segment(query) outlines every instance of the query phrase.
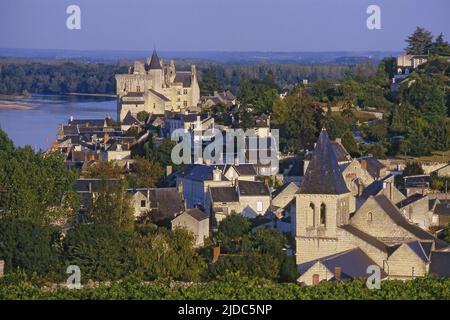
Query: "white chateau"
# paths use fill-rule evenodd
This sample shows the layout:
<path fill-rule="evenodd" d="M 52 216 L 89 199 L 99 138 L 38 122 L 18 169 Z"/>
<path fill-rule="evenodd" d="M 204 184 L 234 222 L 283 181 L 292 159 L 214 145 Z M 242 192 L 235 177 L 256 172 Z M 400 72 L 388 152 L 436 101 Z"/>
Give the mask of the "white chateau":
<path fill-rule="evenodd" d="M 139 61 L 135 61 L 128 74 L 119 74 L 115 76 L 116 80 L 116 90 L 118 102 L 118 120 L 122 121 L 129 112 L 134 116 L 141 111 L 145 111 L 151 114 L 163 114 L 167 111 L 179 112 L 183 109 L 196 106 L 200 99 L 200 91 L 197 78 L 197 74 L 195 65 L 191 65 L 191 71 L 176 71 L 174 61 L 170 60 L 166 66 L 154 50 L 152 56 L 148 58 L 145 64 Z"/>

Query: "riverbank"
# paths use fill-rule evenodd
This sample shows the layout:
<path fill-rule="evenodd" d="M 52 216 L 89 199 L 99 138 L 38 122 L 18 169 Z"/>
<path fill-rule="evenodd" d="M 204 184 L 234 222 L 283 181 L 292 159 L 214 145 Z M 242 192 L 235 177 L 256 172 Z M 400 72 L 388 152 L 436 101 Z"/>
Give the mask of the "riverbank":
<path fill-rule="evenodd" d="M 4 109 L 11 110 L 32 110 L 34 107 L 28 104 L 24 104 L 20 103 L 16 104 L 17 103 L 11 103 L 11 101 L 1 101 L 0 99 L 0 110 L 6 110 Z"/>
<path fill-rule="evenodd" d="M 116 95 L 112 94 L 101 94 L 79 93 L 66 93 L 63 95 L 74 96 L 80 96 L 97 97 L 103 97 L 116 98 Z"/>

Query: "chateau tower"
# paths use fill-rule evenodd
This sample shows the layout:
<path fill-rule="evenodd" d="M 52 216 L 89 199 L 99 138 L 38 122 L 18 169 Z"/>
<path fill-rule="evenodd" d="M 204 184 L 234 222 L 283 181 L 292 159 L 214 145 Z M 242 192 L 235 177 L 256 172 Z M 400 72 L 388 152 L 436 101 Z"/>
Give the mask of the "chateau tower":
<path fill-rule="evenodd" d="M 324 255 L 326 252 L 319 248 L 332 252 L 336 249 L 339 229 L 338 227 L 348 223 L 350 214 L 355 210 L 355 199 L 349 191 L 343 178 L 331 143 L 326 130 L 322 129 L 311 159 L 296 198 L 295 234 L 297 250 L 297 263 L 308 261 Z"/>
<path fill-rule="evenodd" d="M 150 76 L 152 80 L 152 89 L 159 91 L 162 89 L 163 85 L 163 75 L 162 64 L 156 52 L 156 49 L 154 49 L 148 67 L 148 73 Z"/>

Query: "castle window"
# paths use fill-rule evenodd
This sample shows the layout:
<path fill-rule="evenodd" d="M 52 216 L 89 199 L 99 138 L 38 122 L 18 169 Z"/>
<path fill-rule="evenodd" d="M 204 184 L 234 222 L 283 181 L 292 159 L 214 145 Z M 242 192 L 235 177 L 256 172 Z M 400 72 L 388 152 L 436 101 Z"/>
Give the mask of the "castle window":
<path fill-rule="evenodd" d="M 308 206 L 307 221 L 307 225 L 310 227 L 314 227 L 315 225 L 315 207 L 313 203 L 310 203 L 309 208 Z"/>
<path fill-rule="evenodd" d="M 177 92 L 177 95 L 180 95 L 181 93 L 181 91 L 179 89 Z"/>
<path fill-rule="evenodd" d="M 183 101 L 184 108 L 185 106 L 186 108 L 188 104 L 187 101 Z"/>
<path fill-rule="evenodd" d="M 372 212 L 369 212 L 367 217 L 367 221 L 370 222 L 374 221 L 373 220 L 373 216 Z"/>
<path fill-rule="evenodd" d="M 140 86 L 139 85 L 136 87 L 137 89 L 136 88 L 137 92 L 140 92 Z"/>
<path fill-rule="evenodd" d="M 324 203 L 322 203 L 320 207 L 320 225 L 325 226 L 326 224 L 326 207 Z"/>
<path fill-rule="evenodd" d="M 184 89 L 183 92 L 184 95 L 187 95 L 187 89 Z"/>

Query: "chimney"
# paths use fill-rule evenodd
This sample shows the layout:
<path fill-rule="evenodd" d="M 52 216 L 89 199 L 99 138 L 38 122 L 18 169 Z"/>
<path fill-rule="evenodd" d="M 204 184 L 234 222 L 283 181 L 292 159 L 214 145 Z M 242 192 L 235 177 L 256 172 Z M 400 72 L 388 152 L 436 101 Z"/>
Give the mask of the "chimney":
<path fill-rule="evenodd" d="M 0 278 L 4 276 L 4 268 L 5 264 L 4 260 L 0 260 Z"/>
<path fill-rule="evenodd" d="M 147 202 L 151 201 L 150 200 L 150 190 L 151 189 L 147 188 Z"/>
<path fill-rule="evenodd" d="M 216 262 L 218 259 L 220 255 L 220 248 L 219 246 L 215 246 L 213 249 L 213 258 L 212 262 Z"/>
<path fill-rule="evenodd" d="M 91 193 L 92 193 L 92 182 L 88 182 L 88 192 Z"/>
<path fill-rule="evenodd" d="M 213 170 L 213 181 L 221 181 L 221 177 L 222 173 L 221 170 L 220 170 L 216 168 L 216 169 Z"/>
<path fill-rule="evenodd" d="M 342 139 L 341 138 L 337 138 L 336 137 L 335 142 L 341 144 L 342 143 Z"/>
<path fill-rule="evenodd" d="M 361 162 L 361 167 L 363 170 L 367 170 L 367 161 L 364 159 L 362 159 Z"/>
<path fill-rule="evenodd" d="M 335 267 L 334 270 L 334 275 L 336 280 L 341 280 L 341 271 L 342 271 L 341 267 Z"/>
<path fill-rule="evenodd" d="M 169 166 L 166 166 L 166 176 L 168 176 L 172 174 L 173 169 L 171 165 L 167 165 Z"/>

